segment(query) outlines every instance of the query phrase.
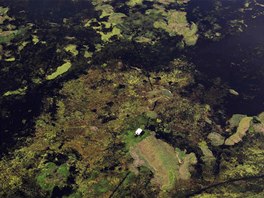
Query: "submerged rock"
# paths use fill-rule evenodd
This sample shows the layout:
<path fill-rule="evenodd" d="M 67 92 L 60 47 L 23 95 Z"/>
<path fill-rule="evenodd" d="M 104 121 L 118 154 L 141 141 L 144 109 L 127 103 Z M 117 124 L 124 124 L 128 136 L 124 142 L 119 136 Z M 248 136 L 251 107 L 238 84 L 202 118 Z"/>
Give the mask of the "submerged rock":
<path fill-rule="evenodd" d="M 239 94 L 236 90 L 232 89 L 229 89 L 229 93 L 235 96 L 239 96 Z"/>
<path fill-rule="evenodd" d="M 213 132 L 212 133 L 208 133 L 210 134 L 206 137 L 212 142 L 210 143 L 214 146 L 219 146 L 224 144 L 225 138 L 221 135 L 219 133 Z"/>
<path fill-rule="evenodd" d="M 246 133 L 249 129 L 251 122 L 253 118 L 251 117 L 244 117 L 244 119 L 243 117 L 239 123 L 238 127 L 235 134 L 231 135 L 230 137 L 225 140 L 225 145 L 233 145 L 241 141 L 242 139 L 246 134 Z"/>
<path fill-rule="evenodd" d="M 241 120 L 246 117 L 246 115 L 240 114 L 235 114 L 233 115 L 232 116 L 228 121 L 229 125 L 229 127 L 232 129 L 238 126 Z"/>
<path fill-rule="evenodd" d="M 204 141 L 203 141 L 199 143 L 199 146 L 203 154 L 203 156 L 201 158 L 204 164 L 202 166 L 203 174 L 203 178 L 208 181 L 210 181 L 214 180 L 214 176 L 213 178 L 214 172 L 214 168 L 216 163 L 216 159 L 212 152 L 208 147 L 207 143 Z"/>
<path fill-rule="evenodd" d="M 186 154 L 182 151 L 178 150 L 175 151 L 170 145 L 163 141 L 155 138 L 154 136 L 149 136 L 140 142 L 130 149 L 130 153 L 134 160 L 134 165 L 137 167 L 143 166 L 147 166 L 154 174 L 154 178 L 153 183 L 157 184 L 163 191 L 168 191 L 173 189 L 176 184 L 180 179 L 185 180 L 190 179 L 191 175 L 190 171 L 190 167 L 197 163 L 196 157 L 194 153 Z"/>

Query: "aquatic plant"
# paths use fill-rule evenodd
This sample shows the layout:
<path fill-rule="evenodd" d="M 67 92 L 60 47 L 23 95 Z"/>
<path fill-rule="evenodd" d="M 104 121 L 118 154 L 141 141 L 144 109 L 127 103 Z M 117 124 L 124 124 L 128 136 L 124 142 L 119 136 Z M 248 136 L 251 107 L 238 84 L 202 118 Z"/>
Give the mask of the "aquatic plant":
<path fill-rule="evenodd" d="M 224 144 L 225 138 L 221 135 L 219 133 L 211 132 L 213 133 L 209 133 L 207 137 L 211 142 L 212 145 L 215 146 L 219 146 Z"/>
<path fill-rule="evenodd" d="M 241 141 L 242 139 L 246 134 L 246 133 L 249 129 L 252 119 L 252 117 L 244 117 L 244 119 L 243 117 L 239 123 L 238 127 L 235 134 L 231 135 L 230 137 L 225 140 L 225 145 L 233 145 Z"/>
<path fill-rule="evenodd" d="M 232 116 L 228 121 L 229 125 L 229 127 L 232 129 L 238 126 L 242 118 L 246 117 L 246 115 L 240 114 L 235 114 L 233 115 Z"/>
<path fill-rule="evenodd" d="M 263 163 L 260 162 L 264 159 L 263 144 L 262 146 L 261 143 L 263 136 L 259 137 L 255 137 L 253 136 L 251 141 L 243 142 L 243 147 L 241 147 L 240 156 L 236 154 L 233 154 L 229 159 L 225 158 L 226 159 L 221 161 L 221 169 L 223 172 L 221 173 L 221 177 L 226 178 L 236 178 L 255 175 L 263 174 Z M 241 160 L 241 162 L 238 161 Z"/>
<path fill-rule="evenodd" d="M 51 192 L 55 186 L 62 187 L 66 185 L 66 183 L 67 179 L 70 174 L 69 172 L 69 168 L 66 163 L 59 166 L 52 162 L 48 162 L 42 167 L 40 172 L 36 179 L 41 188 L 46 191 L 50 191 Z"/>
<path fill-rule="evenodd" d="M 70 69 L 72 65 L 70 61 L 66 61 L 65 63 L 58 67 L 57 67 L 56 71 L 51 74 L 47 75 L 46 79 L 48 80 L 52 80 L 65 73 Z"/>
<path fill-rule="evenodd" d="M 22 35 L 23 35 L 26 30 L 26 28 L 22 28 L 17 30 L 12 30 L 4 31 L 0 32 L 0 44 L 4 43 L 8 43 L 12 41 L 14 39 L 21 36 Z"/>
<path fill-rule="evenodd" d="M 198 33 L 203 27 L 203 23 L 189 21 L 185 5 L 189 0 L 162 0 L 145 2 L 140 0 L 131 0 L 120 3 L 114 1 L 92 0 L 95 10 L 94 16 L 85 10 L 72 17 L 63 19 L 63 24 L 49 24 L 44 21 L 44 26 L 47 30 L 47 37 L 41 30 L 39 24 L 32 24 L 30 30 L 33 34 L 22 39 L 21 34 L 17 34 L 23 27 L 12 25 L 14 19 L 6 15 L 9 9 L 0 7 L 0 24 L 4 26 L 0 39 L 0 53 L 3 58 L 4 72 L 14 67 L 16 71 L 25 64 L 30 72 L 19 79 L 13 79 L 17 82 L 30 82 L 30 91 L 47 79 L 52 87 L 54 79 L 75 69 L 74 65 L 87 68 L 80 76 L 61 84 L 63 86 L 59 92 L 43 100 L 42 113 L 35 119 L 34 136 L 18 138 L 15 130 L 14 137 L 24 143 L 18 146 L 9 158 L 0 159 L 1 176 L 0 197 L 16 197 L 19 193 L 26 197 L 53 196 L 58 191 L 65 197 L 156 197 L 161 196 L 172 197 L 162 191 L 193 192 L 196 183 L 198 188 L 236 178 L 263 175 L 263 146 L 262 142 L 263 128 L 263 114 L 254 117 L 245 124 L 243 119 L 248 116 L 236 116 L 230 121 L 226 132 L 216 121 L 225 117 L 218 118 L 214 108 L 206 104 L 209 99 L 202 94 L 203 101 L 201 104 L 198 95 L 203 86 L 194 84 L 194 66 L 182 58 L 172 60 L 178 53 L 161 62 L 163 70 L 155 70 L 156 55 L 150 70 L 145 70 L 141 55 L 145 60 L 153 59 L 145 56 L 154 51 L 159 55 L 163 51 L 168 55 L 167 49 L 175 48 L 196 45 Z M 7 96 L 25 93 L 27 86 L 22 83 L 14 88 L 6 88 L 2 96 Z M 221 26 L 214 19 L 209 20 L 215 25 L 208 34 L 218 38 L 222 38 Z M 226 188 L 220 188 L 221 193 L 209 193 L 225 196 L 242 196 L 238 192 L 232 193 Z M 211 93 L 211 100 L 218 104 L 219 84 Z M 134 47 L 136 63 L 122 59 L 131 55 L 130 45 Z M 231 147 L 223 146 L 225 137 L 230 131 L 235 133 L 224 142 L 235 145 Z M 242 21 L 237 20 L 229 23 L 237 28 L 245 26 Z M 55 54 L 50 61 L 38 60 L 47 54 Z M 144 129 L 144 133 L 135 137 L 135 131 L 138 127 Z M 2 116 L 10 115 L 3 110 Z M 85 38 L 76 37 L 85 33 Z M 82 21 L 82 27 L 75 22 Z M 64 187 L 70 191 L 64 194 Z M 165 42 L 168 46 L 161 49 Z M 27 191 L 32 188 L 36 193 Z M 21 20 L 13 23 L 22 24 Z M 104 66 L 99 69 L 96 64 Z M 234 144 L 239 140 L 241 144 Z M 64 35 L 58 37 L 57 33 Z"/>
<path fill-rule="evenodd" d="M 64 47 L 64 49 L 66 52 L 70 52 L 73 56 L 77 56 L 79 53 L 77 49 L 77 45 L 72 44 L 68 44 L 68 45 Z"/>
<path fill-rule="evenodd" d="M 178 36 L 183 36 L 185 44 L 189 46 L 195 45 L 198 38 L 198 37 L 197 33 L 198 29 L 197 25 L 195 23 L 189 24 L 186 17 L 186 12 L 171 10 L 163 13 L 164 19 L 160 19 L 153 24 L 155 28 L 159 28 L 164 30 L 170 34 L 171 36 L 175 36 L 180 35 Z"/>
<path fill-rule="evenodd" d="M 216 158 L 213 154 L 212 152 L 208 147 L 207 143 L 204 141 L 203 141 L 198 144 L 200 149 L 201 149 L 203 156 L 201 158 L 204 164 L 203 167 L 203 178 L 206 180 L 212 181 L 214 178 L 212 176 L 214 173 L 214 169 L 216 162 Z"/>
<path fill-rule="evenodd" d="M 6 25 L 7 28 L 3 28 L 3 30 L 1 26 L 0 37 L 0 44 L 7 43 L 11 42 L 13 39 L 21 37 L 26 32 L 28 28 L 22 26 L 18 28 L 15 26 L 8 24 L 10 25 Z M 14 20 L 14 18 L 13 18 L 8 15 L 9 9 L 8 7 L 0 7 L 0 25 L 4 24 L 5 20 L 6 21 L 10 22 Z"/>
<path fill-rule="evenodd" d="M 5 92 L 3 95 L 3 96 L 18 95 L 24 95 L 27 89 L 27 87 L 22 87 L 24 88 L 20 88 L 16 90 L 10 91 Z"/>
<path fill-rule="evenodd" d="M 129 0 L 127 3 L 128 6 L 133 7 L 137 5 L 142 5 L 143 1 L 144 0 Z"/>
<path fill-rule="evenodd" d="M 34 45 L 38 43 L 39 41 L 39 39 L 37 35 L 32 35 L 32 41 L 34 44 Z"/>
<path fill-rule="evenodd" d="M 165 12 L 165 7 L 173 3 L 177 3 L 181 6 L 189 1 L 176 1 L 164 1 L 154 2 L 154 6 L 146 10 L 146 15 L 143 15 L 143 13 L 137 12 L 131 12 L 127 15 L 121 12 L 116 12 L 110 1 L 110 2 L 93 1 L 96 10 L 99 11 L 99 19 L 94 18 L 87 21 L 84 26 L 88 28 L 92 28 L 100 35 L 103 42 L 112 42 L 112 38 L 115 38 L 119 40 L 131 40 L 135 41 L 139 43 L 154 44 L 162 36 L 159 31 L 156 30 L 156 28 L 165 30 L 171 36 L 183 36 L 184 43 L 188 46 L 195 45 L 198 38 L 198 33 L 197 35 L 198 28 L 196 24 L 194 23 L 191 24 L 187 21 L 186 12 L 169 9 Z M 130 8 L 130 10 L 133 10 L 135 6 L 139 6 L 143 4 L 142 0 L 133 0 L 125 2 Z M 163 6 L 157 4 L 159 3 L 163 4 Z M 95 23 L 99 25 L 94 26 Z"/>
<path fill-rule="evenodd" d="M 181 179 L 185 180 L 190 179 L 190 166 L 197 163 L 196 158 L 194 153 L 186 154 L 179 150 L 179 149 L 175 151 L 170 145 L 166 143 L 161 140 L 156 139 L 153 135 L 151 135 L 135 145 L 130 149 L 130 154 L 135 160 L 133 164 L 137 167 L 144 166 L 148 167 L 152 170 L 154 174 L 154 178 L 153 183 L 155 183 L 164 191 L 168 191 L 175 187 L 177 181 Z"/>

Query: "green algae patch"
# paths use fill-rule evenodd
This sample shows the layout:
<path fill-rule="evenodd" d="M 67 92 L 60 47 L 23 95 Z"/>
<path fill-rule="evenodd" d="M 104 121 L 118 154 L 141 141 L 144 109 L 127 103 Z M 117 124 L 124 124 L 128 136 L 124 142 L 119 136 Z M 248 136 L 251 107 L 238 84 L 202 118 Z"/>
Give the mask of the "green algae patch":
<path fill-rule="evenodd" d="M 114 25 L 114 26 L 119 24 L 123 22 L 124 18 L 127 17 L 125 14 L 121 13 L 113 13 L 113 14 L 109 16 L 108 21 L 109 24 L 110 22 L 110 25 Z"/>
<path fill-rule="evenodd" d="M 16 38 L 20 38 L 22 36 L 26 33 L 27 28 L 24 27 L 16 30 L 11 30 L 0 32 L 0 44 L 12 42 L 11 41 Z"/>
<path fill-rule="evenodd" d="M 124 13 L 116 11 L 115 7 L 113 7 L 112 2 L 108 2 L 93 0 L 92 3 L 95 7 L 95 10 L 98 11 L 99 18 L 94 18 L 84 21 L 84 27 L 93 29 L 101 38 L 102 43 L 113 42 L 114 38 L 116 40 L 134 41 L 138 43 L 150 44 L 153 45 L 159 41 L 164 35 L 164 30 L 171 37 L 179 36 L 180 42 L 175 43 L 175 47 L 180 48 L 187 46 L 192 46 L 196 44 L 198 37 L 198 28 L 197 24 L 188 22 L 184 6 L 189 0 L 168 0 L 152 1 L 153 6 L 145 5 L 143 0 L 130 0 L 125 2 L 124 5 L 126 5 L 128 12 Z M 138 12 L 138 7 L 143 7 L 146 9 L 145 13 Z M 170 8 L 170 6 L 176 4 L 180 8 L 177 10 Z"/>
<path fill-rule="evenodd" d="M 191 177 L 191 166 L 195 165 L 198 162 L 194 153 L 186 154 L 186 152 L 181 150 L 177 148 L 175 149 L 167 143 L 163 141 L 158 139 L 153 135 L 147 137 L 143 140 L 130 149 L 130 154 L 133 158 L 134 162 L 131 170 L 137 173 L 137 169 L 133 169 L 136 167 L 144 166 L 150 169 L 154 174 L 153 183 L 159 186 L 162 191 L 169 191 L 173 189 L 179 180 L 189 180 Z"/>
<path fill-rule="evenodd" d="M 40 174 L 38 175 L 36 179 L 38 184 L 43 190 L 48 191 L 52 191 L 55 186 L 62 187 L 65 185 L 66 181 L 70 174 L 69 172 L 69 168 L 67 164 L 63 164 L 59 166 L 52 162 L 48 162 L 41 170 Z"/>
<path fill-rule="evenodd" d="M 132 147 L 134 146 L 150 135 L 150 131 L 148 130 L 144 130 L 147 125 L 149 121 L 148 117 L 147 117 L 144 115 L 140 115 L 135 117 L 130 122 L 128 129 L 124 130 L 126 131 L 124 135 L 123 136 L 123 140 L 125 143 L 127 151 L 128 150 Z M 135 131 L 139 128 L 140 128 L 143 130 L 143 134 L 139 135 L 139 136 L 135 134 Z"/>
<path fill-rule="evenodd" d="M 262 122 L 264 125 L 264 112 L 263 112 L 259 114 L 258 117 L 261 123 Z"/>
<path fill-rule="evenodd" d="M 37 182 L 43 190 L 51 191 L 54 187 L 54 184 L 51 182 L 47 182 L 48 177 L 51 177 L 54 172 L 56 171 L 56 169 L 57 165 L 51 162 L 49 164 L 48 162 L 44 168 L 43 168 L 41 172 L 37 177 Z"/>
<path fill-rule="evenodd" d="M 84 53 L 84 58 L 92 58 L 93 54 L 92 52 L 86 51 Z"/>
<path fill-rule="evenodd" d="M 70 52 L 73 56 L 77 56 L 79 53 L 79 51 L 77 49 L 77 45 L 71 44 L 67 45 L 64 49 L 66 52 Z"/>
<path fill-rule="evenodd" d="M 128 131 L 124 137 L 124 141 L 126 144 L 126 148 L 128 149 L 134 146 L 138 143 L 140 142 L 150 135 L 150 132 L 148 131 L 144 131 L 144 134 L 139 136 L 136 136 L 135 134 L 135 130 L 131 130 L 129 131 Z"/>
<path fill-rule="evenodd" d="M 6 62 L 14 62 L 16 60 L 15 57 L 13 57 L 5 59 Z"/>
<path fill-rule="evenodd" d="M 110 38 L 114 37 L 115 36 L 120 36 L 121 34 L 121 30 L 119 28 L 115 27 L 114 27 L 111 32 L 106 33 L 100 32 L 101 37 L 102 41 L 106 42 L 110 40 Z"/>
<path fill-rule="evenodd" d="M 127 3 L 128 6 L 133 7 L 137 5 L 142 5 L 143 4 L 143 0 L 129 0 Z"/>
<path fill-rule="evenodd" d="M 178 159 L 174 150 L 170 145 L 162 141 L 157 139 L 153 136 L 149 136 L 137 144 L 130 152 L 131 156 L 135 159 L 134 164 L 137 166 L 141 165 L 145 165 L 153 171 L 155 183 L 159 185 L 161 189 L 166 191 L 172 189 L 179 178 L 178 175 L 179 164 Z"/>
<path fill-rule="evenodd" d="M 258 136 L 252 136 L 250 140 L 244 141 L 242 146 L 239 149 L 239 153 L 234 153 L 233 156 L 225 157 L 225 158 L 221 160 L 221 169 L 220 178 L 223 179 L 237 178 L 246 177 L 250 176 L 263 175 L 264 167 L 263 161 L 264 157 L 263 136 L 262 136 L 256 135 Z"/>
<path fill-rule="evenodd" d="M 5 92 L 3 95 L 4 96 L 19 95 L 24 95 L 27 89 L 27 87 L 22 87 L 24 88 L 20 88 L 16 90 L 10 91 Z"/>
<path fill-rule="evenodd" d="M 107 191 L 111 190 L 112 187 L 109 181 L 105 179 L 103 179 L 101 180 L 93 186 L 95 192 L 98 194 L 106 193 Z"/>
<path fill-rule="evenodd" d="M 114 13 L 114 9 L 111 5 L 107 4 L 102 4 L 104 5 L 98 5 L 94 8 L 96 9 L 94 10 L 101 11 L 100 19 L 101 18 L 103 18 L 109 16 Z"/>
<path fill-rule="evenodd" d="M 154 22 L 153 26 L 156 28 L 165 30 L 166 32 L 170 34 L 170 36 L 183 36 L 183 39 L 186 45 L 191 46 L 196 44 L 198 37 L 197 33 L 198 29 L 197 25 L 195 23 L 189 24 L 187 20 L 186 14 L 188 14 L 186 12 L 171 10 L 163 13 L 165 19 L 161 19 Z"/>
<path fill-rule="evenodd" d="M 125 191 L 131 194 L 135 191 L 141 191 L 146 194 L 155 190 L 157 195 L 161 189 L 165 191 L 173 190 L 176 185 L 181 187 L 186 181 L 179 181 L 191 179 L 193 169 L 192 165 L 195 161 L 195 156 L 174 148 L 167 143 L 150 135 L 152 132 L 145 130 L 150 128 L 154 131 L 164 131 L 165 127 L 177 136 L 179 131 L 187 136 L 182 140 L 194 146 L 202 133 L 197 123 L 202 124 L 202 105 L 196 105 L 187 99 L 180 96 L 176 90 L 180 90 L 192 81 L 192 76 L 185 71 L 180 71 L 176 65 L 187 65 L 182 62 L 170 64 L 174 69 L 167 71 L 149 73 L 149 80 L 153 84 L 147 83 L 148 78 L 137 69 L 120 70 L 116 66 L 118 62 L 108 62 L 108 68 L 90 68 L 85 75 L 81 75 L 78 79 L 67 81 L 60 92 L 61 98 L 47 98 L 47 110 L 36 120 L 36 132 L 27 145 L 18 151 L 24 155 L 16 155 L 15 161 L 19 170 L 24 167 L 33 172 L 30 180 L 27 175 L 17 178 L 36 182 L 39 187 L 40 191 L 47 194 L 56 188 L 67 187 L 76 189 L 76 193 L 81 193 L 82 197 L 110 197 L 111 192 L 116 188 L 123 179 L 128 169 L 131 165 L 131 155 L 137 165 L 139 174 L 129 183 Z M 74 184 L 68 184 L 66 178 L 68 174 L 66 165 L 61 167 L 57 165 L 65 162 L 65 157 L 69 166 L 74 168 L 71 174 Z M 135 132 L 137 128 L 145 129 L 143 134 L 135 137 Z M 115 197 L 122 197 L 124 185 L 122 184 Z M 52 115 L 48 106 L 55 105 L 56 113 Z M 14 186 L 12 187 L 17 190 L 28 188 L 23 184 L 22 188 Z M 158 117 L 163 121 L 159 124 L 155 121 Z M 24 163 L 33 159 L 30 163 L 32 168 Z M 106 187 L 106 182 L 100 182 L 106 179 L 110 185 Z M 144 173 L 140 171 L 145 167 L 148 171 Z M 4 169 L 2 179 L 8 172 Z M 7 186 L 4 191 L 8 192 L 11 187 Z M 57 164 L 46 165 L 49 162 Z M 157 185 L 152 185 L 151 180 Z M 155 102 L 155 109 L 152 108 Z M 60 177 L 60 182 L 56 179 Z"/>
<path fill-rule="evenodd" d="M 7 7 L 2 7 L 1 5 L 0 10 L 0 15 L 4 15 L 8 13 L 7 12 L 9 11 L 9 8 Z"/>
<path fill-rule="evenodd" d="M 39 41 L 39 39 L 37 35 L 32 35 L 32 41 L 34 44 L 34 45 L 38 43 Z"/>
<path fill-rule="evenodd" d="M 55 72 L 51 74 L 46 77 L 47 80 L 52 80 L 65 73 L 70 69 L 72 65 L 71 62 L 67 61 L 69 62 L 67 62 L 57 68 Z"/>
<path fill-rule="evenodd" d="M 251 122 L 253 118 L 251 117 L 244 117 L 244 119 L 243 117 L 239 123 L 236 133 L 232 135 L 228 138 L 225 141 L 225 145 L 233 145 L 243 140 L 241 139 L 247 134 L 245 133 L 249 130 L 251 123 Z"/>
<path fill-rule="evenodd" d="M 0 7 L 0 24 L 2 25 L 5 21 L 10 20 L 12 19 L 7 15 L 7 14 L 9 10 L 9 8 L 7 7 Z"/>
<path fill-rule="evenodd" d="M 224 144 L 225 138 L 221 135 L 219 133 L 213 132 L 211 133 L 209 133 L 207 137 L 210 141 L 213 146 L 219 146 Z"/>
<path fill-rule="evenodd" d="M 233 116 L 228 120 L 229 126 L 231 129 L 234 128 L 238 126 L 242 118 L 246 117 L 246 115 L 240 114 L 233 114 L 235 115 L 231 115 Z"/>
<path fill-rule="evenodd" d="M 16 30 L 12 31 L 6 31 L 0 32 L 0 44 L 4 43 L 8 43 L 12 40 L 17 36 L 18 32 L 19 31 Z"/>
<path fill-rule="evenodd" d="M 20 52 L 30 43 L 27 41 L 23 41 L 19 44 L 18 49 L 19 53 Z"/>
<path fill-rule="evenodd" d="M 214 172 L 214 167 L 216 163 L 216 159 L 212 152 L 208 147 L 207 143 L 204 141 L 203 141 L 198 144 L 200 149 L 201 149 L 202 153 L 203 154 L 201 158 L 203 162 L 202 168 L 203 170 L 203 176 L 205 180 L 210 181 L 214 179 L 212 176 Z"/>

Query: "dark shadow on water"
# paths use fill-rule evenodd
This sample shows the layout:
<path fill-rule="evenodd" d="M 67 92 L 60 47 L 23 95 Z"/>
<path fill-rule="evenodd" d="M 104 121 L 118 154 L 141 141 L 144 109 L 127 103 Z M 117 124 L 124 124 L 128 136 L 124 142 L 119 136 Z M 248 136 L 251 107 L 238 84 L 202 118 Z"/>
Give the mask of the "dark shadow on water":
<path fill-rule="evenodd" d="M 227 83 L 230 87 L 238 92 L 240 96 L 230 96 L 227 101 L 226 108 L 228 114 L 241 113 L 243 114 L 256 115 L 264 110 L 264 49 L 263 45 L 264 41 L 264 17 L 262 16 L 250 22 L 244 32 L 240 33 L 236 35 L 227 37 L 219 42 L 204 41 L 200 41 L 197 45 L 194 51 L 191 52 L 191 60 L 196 65 L 198 70 L 205 74 L 210 78 L 215 78 L 220 77 L 222 81 Z"/>
<path fill-rule="evenodd" d="M 27 137 L 33 133 L 34 131 L 35 120 L 33 118 L 39 115 L 41 111 L 42 107 L 42 101 L 43 95 L 37 91 L 33 94 L 29 94 L 23 98 L 19 97 L 15 97 L 11 99 L 13 100 L 7 99 L 8 100 L 3 99 L 0 104 L 1 111 L 0 124 L 0 156 L 14 146 L 18 139 L 20 139 L 23 137 Z"/>

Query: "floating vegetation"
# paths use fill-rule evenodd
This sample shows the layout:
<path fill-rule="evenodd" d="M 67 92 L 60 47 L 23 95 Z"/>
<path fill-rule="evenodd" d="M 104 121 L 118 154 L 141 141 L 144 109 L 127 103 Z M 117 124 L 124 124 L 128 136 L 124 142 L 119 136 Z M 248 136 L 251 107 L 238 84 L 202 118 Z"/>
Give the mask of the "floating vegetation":
<path fill-rule="evenodd" d="M 97 19 L 91 19 L 86 22 L 84 26 L 88 28 L 92 28 L 100 35 L 103 42 L 110 42 L 114 38 L 120 40 L 133 40 L 140 43 L 144 43 L 153 44 L 155 43 L 154 39 L 159 39 L 161 36 L 160 32 L 155 29 L 162 29 L 167 32 L 168 32 L 170 36 L 183 36 L 183 40 L 187 46 L 191 46 L 195 44 L 198 38 L 198 33 L 197 35 L 198 28 L 195 23 L 189 23 L 186 16 L 187 13 L 179 10 L 177 11 L 173 9 L 166 11 L 165 10 L 166 7 L 176 2 L 180 5 L 187 3 L 189 1 L 162 1 L 154 3 L 155 5 L 146 10 L 145 15 L 138 12 L 129 12 L 129 14 L 120 12 L 116 12 L 110 2 L 102 2 L 94 0 L 93 3 L 95 5 L 95 9 L 100 12 L 99 20 Z M 129 9 L 133 10 L 135 6 L 143 6 L 143 0 L 132 0 L 125 3 L 131 8 Z M 136 26 L 137 28 L 136 33 L 133 27 Z M 100 26 L 91 26 L 96 23 Z M 158 5 L 158 3 L 164 4 L 162 6 Z M 142 29 L 142 25 L 147 26 Z M 103 31 L 103 30 L 107 29 L 107 32 Z M 107 19 L 105 22 L 105 17 Z"/>
<path fill-rule="evenodd" d="M 32 38 L 33 43 L 36 44 L 39 42 L 39 38 L 35 35 L 33 35 Z"/>
<path fill-rule="evenodd" d="M 24 88 L 20 88 L 16 90 L 10 91 L 5 92 L 3 95 L 4 96 L 19 95 L 24 95 L 27 89 L 27 87 L 22 87 Z"/>
<path fill-rule="evenodd" d="M 206 137 L 212 142 L 210 143 L 214 146 L 219 146 L 224 144 L 225 138 L 221 135 L 218 133 L 213 132 L 211 133 Z"/>
<path fill-rule="evenodd" d="M 184 40 L 184 41 L 188 46 L 195 45 L 198 38 L 197 32 L 198 30 L 197 26 L 195 23 L 189 24 L 186 17 L 187 12 L 177 11 L 168 11 L 161 14 L 165 17 L 165 20 L 161 20 L 157 21 L 154 22 L 154 27 L 156 28 L 160 28 L 164 30 L 170 34 L 171 36 L 175 36 L 178 35 L 183 36 Z"/>
<path fill-rule="evenodd" d="M 66 52 L 70 52 L 73 56 L 77 56 L 79 53 L 77 49 L 77 46 L 73 44 L 71 44 L 67 45 L 64 49 Z"/>
<path fill-rule="evenodd" d="M 194 153 L 188 154 L 188 155 L 179 150 L 176 152 L 171 146 L 164 142 L 155 138 L 154 136 L 149 136 L 140 142 L 130 149 L 130 153 L 134 160 L 134 167 L 147 166 L 154 174 L 153 183 L 160 186 L 161 190 L 166 191 L 173 189 L 177 181 L 181 179 L 185 180 L 190 179 L 191 175 L 189 171 L 189 167 L 196 164 L 197 162 L 196 158 Z"/>
<path fill-rule="evenodd" d="M 65 73 L 71 68 L 71 62 L 67 61 L 65 63 L 58 67 L 57 68 L 55 72 L 51 74 L 46 77 L 47 80 L 52 80 Z"/>
<path fill-rule="evenodd" d="M 263 33 L 262 28 L 256 28 L 264 16 L 261 1 L 255 0 L 225 2 L 218 0 L 201 2 L 188 0 L 127 0 L 123 1 L 111 0 L 98 0 L 86 1 L 78 0 L 52 1 L 28 1 L 18 4 L 12 1 L 2 0 L 0 11 L 0 58 L 1 66 L 0 103 L 1 107 L 0 144 L 1 157 L 0 162 L 0 197 L 67 197 L 71 198 L 92 197 L 229 197 L 256 196 L 263 197 L 264 119 L 262 94 L 263 68 L 255 66 L 262 63 L 264 49 L 260 44 L 263 39 L 257 37 Z M 248 112 L 243 109 L 253 100 L 255 109 Z M 242 110 L 238 111 L 229 104 L 236 104 Z M 220 70 L 214 70 L 220 65 Z"/>
<path fill-rule="evenodd" d="M 47 162 L 49 163 L 45 164 L 43 168 L 41 168 L 41 172 L 39 174 L 36 179 L 41 188 L 46 191 L 52 191 L 55 186 L 62 187 L 64 186 L 70 174 L 69 172 L 69 168 L 66 163 L 59 166 L 52 162 Z"/>
<path fill-rule="evenodd" d="M 245 117 L 243 118 L 242 118 L 238 125 L 236 133 L 231 136 L 225 140 L 225 145 L 233 145 L 241 141 L 244 136 L 245 136 L 247 131 L 249 130 L 252 119 L 252 117 Z"/>

